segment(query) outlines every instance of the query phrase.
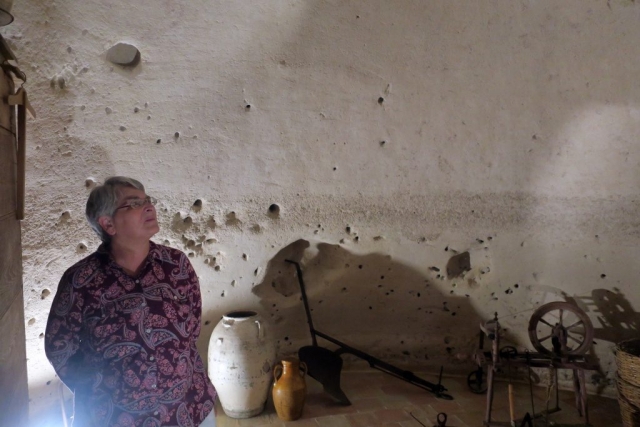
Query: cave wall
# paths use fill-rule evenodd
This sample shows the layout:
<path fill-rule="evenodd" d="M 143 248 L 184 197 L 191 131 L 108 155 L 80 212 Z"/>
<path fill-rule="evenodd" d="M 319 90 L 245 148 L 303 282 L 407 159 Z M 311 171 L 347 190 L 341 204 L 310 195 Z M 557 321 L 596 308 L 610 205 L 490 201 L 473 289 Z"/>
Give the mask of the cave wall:
<path fill-rule="evenodd" d="M 257 3 L 206 1 L 83 2 L 22 0 L 14 5 L 15 22 L 1 31 L 19 58 L 38 117 L 29 124 L 27 217 L 23 230 L 25 305 L 32 414 L 54 407 L 58 394 L 57 382 L 42 349 L 46 317 L 62 271 L 97 247 L 98 241 L 84 221 L 84 202 L 93 185 L 114 174 L 137 177 L 157 199 L 161 231 L 156 239 L 188 252 L 200 277 L 205 299 L 201 351 L 206 352 L 209 336 L 222 313 L 238 308 L 259 310 L 273 322 L 272 333 L 284 355 L 309 341 L 293 269 L 282 260 L 289 255 L 302 262 L 317 327 L 385 359 L 430 370 L 444 364 L 450 372 L 469 370 L 480 322 L 498 313 L 506 330 L 506 342 L 531 349 L 526 330 L 533 309 L 548 301 L 571 300 L 588 313 L 595 331 L 593 350 L 601 360 L 602 372 L 591 377 L 591 391 L 612 392 L 614 342 L 636 335 L 640 296 L 634 289 L 639 267 L 638 191 L 640 152 L 634 149 L 640 135 L 640 43 L 640 5 L 629 0 L 515 1 L 276 1 Z M 108 49 L 121 42 L 135 46 L 141 54 L 132 66 L 110 63 Z M 451 257 L 469 251 L 470 263 L 456 278 L 446 273 Z"/>

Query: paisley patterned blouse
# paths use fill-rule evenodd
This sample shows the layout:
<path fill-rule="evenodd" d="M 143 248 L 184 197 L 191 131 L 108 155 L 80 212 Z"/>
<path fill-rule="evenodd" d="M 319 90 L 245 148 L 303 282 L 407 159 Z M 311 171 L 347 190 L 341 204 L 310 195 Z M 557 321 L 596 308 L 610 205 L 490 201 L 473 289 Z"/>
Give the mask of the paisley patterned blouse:
<path fill-rule="evenodd" d="M 150 242 L 150 252 L 137 277 L 131 277 L 115 263 L 104 244 L 96 251 L 67 270 L 60 281 L 49 317 L 45 335 L 45 352 L 60 378 L 75 394 L 76 415 L 74 425 L 114 427 L 198 426 L 213 409 L 216 392 L 204 368 L 196 347 L 201 321 L 201 295 L 197 276 L 187 257 L 181 251 Z"/>

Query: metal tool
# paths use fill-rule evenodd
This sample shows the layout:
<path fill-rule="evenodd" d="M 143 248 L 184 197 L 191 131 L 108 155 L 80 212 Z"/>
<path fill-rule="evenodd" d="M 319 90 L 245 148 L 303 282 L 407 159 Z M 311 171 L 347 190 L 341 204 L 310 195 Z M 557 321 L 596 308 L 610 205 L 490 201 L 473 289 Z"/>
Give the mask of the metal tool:
<path fill-rule="evenodd" d="M 530 414 L 528 413 L 526 413 L 525 417 L 524 417 L 520 426 L 521 427 L 533 427 L 533 420 Z"/>
<path fill-rule="evenodd" d="M 374 368 L 428 391 L 443 399 L 450 400 L 454 398 L 444 392 L 448 390 L 441 383 L 443 370 L 441 367 L 438 383 L 434 384 L 416 376 L 413 372 L 401 369 L 378 359 L 364 352 L 349 346 L 326 334 L 319 331 L 314 328 L 303 279 L 302 271 L 299 263 L 291 260 L 284 260 L 295 266 L 312 340 L 312 346 L 305 346 L 299 349 L 299 359 L 306 363 L 308 368 L 308 374 L 322 384 L 326 392 L 344 405 L 350 405 L 351 403 L 340 387 L 340 375 L 343 362 L 340 355 L 344 353 L 351 354 L 368 362 L 370 367 Z M 317 345 L 317 336 L 322 338 L 340 347 L 335 352 Z"/>

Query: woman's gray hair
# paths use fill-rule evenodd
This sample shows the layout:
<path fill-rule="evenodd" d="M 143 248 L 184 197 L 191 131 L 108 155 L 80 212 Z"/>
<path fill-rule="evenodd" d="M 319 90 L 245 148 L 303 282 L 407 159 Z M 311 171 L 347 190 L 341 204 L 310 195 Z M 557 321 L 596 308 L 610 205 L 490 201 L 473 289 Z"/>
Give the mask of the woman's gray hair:
<path fill-rule="evenodd" d="M 122 187 L 129 187 L 144 191 L 144 186 L 138 181 L 132 178 L 120 176 L 109 177 L 102 185 L 96 186 L 91 192 L 87 201 L 85 213 L 88 221 L 90 225 L 104 243 L 109 243 L 112 237 L 105 232 L 99 224 L 98 219 L 103 216 L 112 217 L 117 209 L 118 198 Z"/>

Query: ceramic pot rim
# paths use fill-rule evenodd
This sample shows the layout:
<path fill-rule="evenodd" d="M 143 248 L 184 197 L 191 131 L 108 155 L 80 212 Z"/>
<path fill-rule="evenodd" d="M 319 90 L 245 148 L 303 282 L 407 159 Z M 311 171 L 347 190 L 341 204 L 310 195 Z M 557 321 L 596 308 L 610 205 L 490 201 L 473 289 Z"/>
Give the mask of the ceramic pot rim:
<path fill-rule="evenodd" d="M 237 310 L 239 311 L 234 311 L 227 313 L 222 316 L 225 318 L 232 319 L 237 321 L 246 319 L 257 316 L 258 314 L 257 312 L 248 310 Z"/>

